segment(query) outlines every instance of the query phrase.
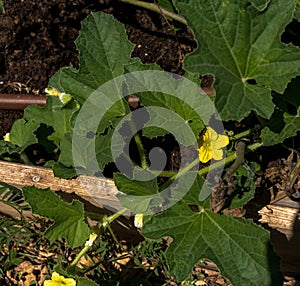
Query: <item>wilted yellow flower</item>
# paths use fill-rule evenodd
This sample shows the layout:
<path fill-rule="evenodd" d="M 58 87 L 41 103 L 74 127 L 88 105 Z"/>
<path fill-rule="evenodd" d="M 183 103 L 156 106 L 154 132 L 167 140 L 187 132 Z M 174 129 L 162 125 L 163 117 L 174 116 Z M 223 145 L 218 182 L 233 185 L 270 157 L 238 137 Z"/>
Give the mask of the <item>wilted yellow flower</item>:
<path fill-rule="evenodd" d="M 135 227 L 140 228 L 142 228 L 143 224 L 143 216 L 145 215 L 141 214 L 136 214 L 134 218 L 134 223 Z"/>
<path fill-rule="evenodd" d="M 97 237 L 97 234 L 93 233 L 91 235 L 90 233 L 89 239 L 86 241 L 85 246 L 90 247 L 94 244 L 93 243 Z"/>
<path fill-rule="evenodd" d="M 46 88 L 45 91 L 46 92 L 48 96 L 52 96 L 59 97 L 60 101 L 64 104 L 68 103 L 72 98 L 73 97 L 69 94 L 62 92 L 61 92 L 55 88 Z"/>
<path fill-rule="evenodd" d="M 205 163 L 212 159 L 217 160 L 221 160 L 223 157 L 223 152 L 222 148 L 223 148 L 229 144 L 229 140 L 228 136 L 219 134 L 213 129 L 211 127 L 207 127 L 204 133 L 200 139 L 200 143 L 201 145 L 199 149 L 199 160 L 204 163 Z"/>
<path fill-rule="evenodd" d="M 4 141 L 9 142 L 10 142 L 10 133 L 6 133 L 3 137 Z"/>
<path fill-rule="evenodd" d="M 72 278 L 65 278 L 64 276 L 60 275 L 57 272 L 53 272 L 51 279 L 52 280 L 45 280 L 44 282 L 44 286 L 76 286 L 76 281 Z"/>
<path fill-rule="evenodd" d="M 58 89 L 54 88 L 45 88 L 45 92 L 46 92 L 48 96 L 54 96 L 59 97 L 61 93 Z"/>

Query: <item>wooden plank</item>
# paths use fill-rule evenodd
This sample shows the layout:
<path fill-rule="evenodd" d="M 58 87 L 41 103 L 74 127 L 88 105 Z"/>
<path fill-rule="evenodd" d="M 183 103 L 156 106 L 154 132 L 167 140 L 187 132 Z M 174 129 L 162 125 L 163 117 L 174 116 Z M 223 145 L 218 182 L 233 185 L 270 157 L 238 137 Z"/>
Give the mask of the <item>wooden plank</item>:
<path fill-rule="evenodd" d="M 54 191 L 62 191 L 66 193 L 74 193 L 83 199 L 100 208 L 105 208 L 114 212 L 123 208 L 119 202 L 116 196 L 119 192 L 111 179 L 86 176 L 80 176 L 75 179 L 64 179 L 55 177 L 52 170 L 48 168 L 39 167 L 20 164 L 2 161 L 0 161 L 0 181 L 19 187 L 34 185 L 39 188 L 49 188 Z"/>
<path fill-rule="evenodd" d="M 19 187 L 34 185 L 39 188 L 49 188 L 54 191 L 61 191 L 65 193 L 74 193 L 83 199 L 100 208 L 105 208 L 115 212 L 122 208 L 116 196 L 119 192 L 111 179 L 86 176 L 80 176 L 75 179 L 64 179 L 55 177 L 52 170 L 48 168 L 26 165 L 2 161 L 0 161 L 0 181 Z M 300 207 L 299 203 L 294 202 L 286 197 L 273 204 L 268 205 L 260 210 L 259 212 L 261 216 L 260 223 L 267 223 L 270 227 L 275 228 L 297 231 L 300 229 L 295 229 L 295 225 L 299 226 L 300 218 L 299 211 Z"/>
<path fill-rule="evenodd" d="M 300 221 L 300 217 L 299 210 L 300 209 L 283 206 L 277 205 L 267 205 L 260 210 L 259 213 L 261 217 L 259 221 L 262 223 L 266 223 L 271 227 L 275 229 L 289 230 L 296 231 L 300 231 L 299 223 Z"/>

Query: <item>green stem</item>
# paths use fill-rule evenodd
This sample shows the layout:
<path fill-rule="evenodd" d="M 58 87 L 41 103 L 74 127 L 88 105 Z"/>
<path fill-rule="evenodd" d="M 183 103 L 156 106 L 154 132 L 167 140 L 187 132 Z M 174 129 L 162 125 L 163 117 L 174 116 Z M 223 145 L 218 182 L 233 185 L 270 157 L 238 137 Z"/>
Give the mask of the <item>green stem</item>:
<path fill-rule="evenodd" d="M 25 152 L 22 152 L 20 155 L 20 157 L 24 164 L 28 165 L 32 165 L 32 164 L 29 159 Z"/>
<path fill-rule="evenodd" d="M 236 140 L 249 136 L 253 131 L 253 129 L 248 129 L 250 130 L 247 130 L 238 134 L 233 136 L 232 139 Z"/>
<path fill-rule="evenodd" d="M 71 264 L 70 266 L 74 266 L 77 265 L 77 264 L 80 260 L 83 255 L 85 255 L 85 253 L 92 247 L 90 246 L 85 246 L 75 258 Z"/>
<path fill-rule="evenodd" d="M 103 219 L 103 227 L 105 228 L 116 219 L 126 212 L 127 211 L 129 210 L 126 208 L 124 208 L 122 209 L 110 216 Z"/>
<path fill-rule="evenodd" d="M 187 26 L 187 21 L 183 18 L 177 14 L 165 9 L 158 5 L 154 3 L 150 3 L 141 1 L 133 0 L 119 0 L 119 1 L 137 6 L 156 12 L 172 19 L 186 26 Z"/>
<path fill-rule="evenodd" d="M 148 167 L 146 158 L 142 142 L 140 137 L 138 133 L 135 133 L 134 137 L 135 143 L 136 143 L 141 162 L 141 167 L 142 169 L 146 169 Z"/>
<path fill-rule="evenodd" d="M 208 172 L 216 169 L 235 161 L 236 157 L 236 153 L 233 153 L 233 154 L 225 158 L 210 165 L 199 170 L 198 173 L 201 176 L 207 174 Z M 198 158 L 197 158 L 187 166 L 179 172 L 174 175 L 165 183 L 159 188 L 160 191 L 166 188 L 173 182 L 178 178 L 187 172 L 191 169 L 199 162 Z M 254 143 L 254 144 L 247 146 L 245 153 L 250 153 L 248 152 L 253 151 L 263 146 L 263 143 Z"/>

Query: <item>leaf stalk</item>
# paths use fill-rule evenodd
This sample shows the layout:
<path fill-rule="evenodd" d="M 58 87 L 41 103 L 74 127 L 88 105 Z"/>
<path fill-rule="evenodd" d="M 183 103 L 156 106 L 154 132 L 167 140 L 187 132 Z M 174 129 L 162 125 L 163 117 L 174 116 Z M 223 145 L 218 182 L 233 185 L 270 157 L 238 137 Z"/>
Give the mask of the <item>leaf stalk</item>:
<path fill-rule="evenodd" d="M 172 19 L 186 26 L 188 25 L 187 21 L 182 17 L 175 13 L 163 8 L 160 6 L 154 3 L 150 3 L 141 1 L 133 0 L 119 0 L 119 1 L 130 4 L 150 10 L 163 15 Z"/>

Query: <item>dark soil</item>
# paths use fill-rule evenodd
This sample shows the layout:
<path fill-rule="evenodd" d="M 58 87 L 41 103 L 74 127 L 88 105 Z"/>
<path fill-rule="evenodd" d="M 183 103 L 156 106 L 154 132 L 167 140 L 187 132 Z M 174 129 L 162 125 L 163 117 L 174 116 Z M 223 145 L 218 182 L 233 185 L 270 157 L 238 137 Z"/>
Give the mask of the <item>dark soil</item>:
<path fill-rule="evenodd" d="M 0 93 L 31 93 L 42 94 L 51 76 L 63 66 L 71 66 L 78 67 L 78 54 L 74 42 L 79 34 L 82 20 L 92 12 L 101 10 L 113 14 L 117 19 L 125 24 L 129 39 L 137 45 L 132 55 L 141 58 L 144 63 L 150 63 L 157 62 L 164 70 L 182 74 L 181 64 L 185 54 L 191 51 L 195 46 L 191 33 L 185 29 L 181 29 L 177 34 L 167 20 L 155 13 L 116 1 L 107 2 L 76 0 L 78 1 L 64 1 L 56 0 L 52 1 L 20 0 L 18 1 L 4 1 L 5 14 L 0 14 Z M 10 128 L 11 124 L 6 120 L 1 120 L 0 127 L 0 136 L 4 135 Z M 22 112 L 11 112 L 12 116 L 11 123 L 18 117 L 22 116 Z M 0 119 L 8 117 L 0 113 Z"/>
<path fill-rule="evenodd" d="M 173 28 L 165 18 L 153 12 L 116 1 L 96 0 L 74 0 L 70 1 L 64 0 L 4 0 L 5 13 L 0 15 L 0 94 L 9 93 L 7 94 L 23 93 L 43 95 L 49 79 L 60 68 L 66 66 L 78 67 L 78 53 L 75 46 L 74 41 L 78 36 L 82 20 L 92 12 L 101 10 L 113 14 L 120 22 L 124 23 L 129 38 L 136 46 L 132 56 L 139 56 L 144 63 L 157 63 L 165 70 L 183 75 L 182 62 L 185 55 L 195 49 L 196 45 L 191 32 L 186 28 L 182 28 L 175 32 Z M 259 207 L 269 202 L 268 190 L 284 179 L 287 174 L 279 171 L 285 167 L 284 160 L 291 153 L 280 147 L 269 154 L 263 150 L 255 155 L 263 166 L 258 183 L 258 198 L 255 203 L 259 202 Z M 9 131 L 13 122 L 18 118 L 22 117 L 22 111 L 8 111 L 0 110 L 0 137 Z M 222 281 L 204 285 L 228 285 L 223 279 Z M 231 123 L 243 129 L 243 123 Z"/>

